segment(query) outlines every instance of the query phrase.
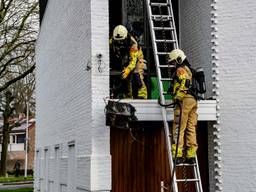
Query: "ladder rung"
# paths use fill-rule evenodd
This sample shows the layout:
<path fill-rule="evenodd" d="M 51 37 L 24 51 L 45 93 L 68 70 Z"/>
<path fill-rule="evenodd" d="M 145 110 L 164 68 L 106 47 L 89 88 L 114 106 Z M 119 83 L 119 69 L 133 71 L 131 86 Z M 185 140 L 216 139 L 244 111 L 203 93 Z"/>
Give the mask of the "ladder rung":
<path fill-rule="evenodd" d="M 160 68 L 174 68 L 176 66 L 172 65 L 159 65 Z"/>
<path fill-rule="evenodd" d="M 157 52 L 157 55 L 169 55 L 169 52 Z"/>
<path fill-rule="evenodd" d="M 155 42 L 160 43 L 175 43 L 177 41 L 175 40 L 170 40 L 158 39 L 159 40 L 155 40 Z"/>
<path fill-rule="evenodd" d="M 183 163 L 181 164 L 176 165 L 176 167 L 189 166 L 196 166 L 196 164 Z"/>
<path fill-rule="evenodd" d="M 152 6 L 169 6 L 171 4 L 167 3 L 153 3 L 153 2 L 149 4 Z"/>
<path fill-rule="evenodd" d="M 168 90 L 164 86 L 166 81 L 168 85 L 172 78 L 173 77 L 169 77 L 165 74 L 175 66 L 167 64 L 171 64 L 161 60 L 167 60 L 167 57 L 171 48 L 178 48 L 178 41 L 175 26 L 175 22 L 172 9 L 171 0 L 162 0 L 162 2 L 157 1 L 153 1 L 147 0 L 147 8 L 148 14 L 149 24 L 151 35 L 153 52 L 156 63 L 156 68 L 159 86 L 160 86 L 160 100 L 164 105 L 168 104 L 172 104 L 170 100 L 169 103 L 166 95 L 170 94 Z M 202 187 L 197 158 L 195 164 L 189 164 L 185 162 L 182 164 L 176 165 L 180 170 L 180 167 L 189 168 L 194 171 L 194 177 L 192 176 L 186 179 L 183 177 L 177 178 L 176 171 L 172 169 L 175 164 L 172 157 L 171 152 L 171 140 L 172 136 L 170 132 L 170 128 L 166 117 L 169 111 L 165 108 L 161 107 L 165 132 L 165 138 L 167 141 L 167 143 L 169 166 L 171 172 L 174 171 L 174 180 L 172 188 L 172 191 L 179 192 L 179 182 L 191 182 L 191 184 L 195 184 L 196 192 L 202 192 Z M 166 32 L 168 36 L 166 35 L 167 39 L 159 36 L 161 32 Z M 161 11 L 165 13 L 161 15 Z M 153 12 L 158 10 L 160 12 Z"/>
<path fill-rule="evenodd" d="M 176 182 L 186 182 L 184 181 L 189 182 L 198 182 L 200 180 L 198 179 L 176 179 Z"/>
<path fill-rule="evenodd" d="M 161 78 L 161 81 L 171 81 L 171 78 Z"/>
<path fill-rule="evenodd" d="M 152 19 L 155 20 L 164 20 L 162 21 L 172 20 L 172 17 L 167 15 L 152 15 Z"/>
<path fill-rule="evenodd" d="M 174 30 L 174 28 L 170 27 L 153 27 L 154 30 Z"/>

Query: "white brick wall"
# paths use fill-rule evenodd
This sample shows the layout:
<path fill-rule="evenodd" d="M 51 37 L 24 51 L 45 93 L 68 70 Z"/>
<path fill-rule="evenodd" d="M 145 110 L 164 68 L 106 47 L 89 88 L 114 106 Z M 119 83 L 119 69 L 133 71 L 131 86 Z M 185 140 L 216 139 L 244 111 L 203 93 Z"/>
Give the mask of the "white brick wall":
<path fill-rule="evenodd" d="M 213 82 L 212 75 L 213 75 L 212 68 L 212 63 L 211 52 L 212 54 L 211 33 L 212 29 L 211 28 L 211 0 L 188 0 L 184 1 L 180 1 L 179 11 L 180 9 L 180 33 L 181 47 L 186 53 L 189 60 L 193 67 L 197 67 L 200 66 L 204 68 L 207 85 L 207 90 L 206 97 L 213 97 L 212 88 L 213 88 L 212 83 Z M 215 171 L 214 173 L 215 165 L 215 160 L 214 154 L 217 152 L 214 149 L 215 143 L 213 142 L 215 138 L 213 129 L 212 124 L 208 123 L 208 137 L 209 141 L 208 141 L 209 173 L 209 186 L 211 192 L 215 191 Z"/>
<path fill-rule="evenodd" d="M 255 147 L 256 142 L 255 137 L 255 116 L 256 107 L 255 93 L 256 83 L 255 78 L 256 72 L 255 68 L 256 56 L 256 42 L 255 38 L 256 30 L 256 2 L 252 0 L 238 1 L 219 0 L 205 1 L 199 0 L 193 1 L 180 1 L 181 46 L 186 52 L 192 64 L 197 63 L 204 66 L 209 66 L 206 70 L 207 81 L 212 83 L 211 76 L 212 74 L 217 77 L 212 81 L 216 84 L 214 91 L 217 102 L 218 120 L 216 126 L 209 131 L 210 191 L 222 191 L 226 192 L 239 191 L 255 191 L 256 186 L 255 181 L 256 170 L 255 167 Z M 213 66 L 213 73 L 211 70 L 211 59 Z M 212 86 L 208 83 L 208 89 Z M 211 8 L 208 6 L 212 4 Z M 213 152 L 213 146 L 215 147 Z"/>
<path fill-rule="evenodd" d="M 211 6 L 211 0 L 188 0 L 184 1 L 179 1 L 180 3 L 179 9 L 180 13 L 179 21 L 180 25 L 180 46 L 185 52 L 189 61 L 194 68 L 200 66 L 204 68 L 207 85 L 207 90 L 206 97 L 212 96 L 212 75 L 211 52 L 211 15 L 210 13 L 211 9 L 210 4 Z"/>
<path fill-rule="evenodd" d="M 256 108 L 256 102 L 255 98 L 256 90 L 256 79 L 255 81 L 256 71 L 255 67 L 256 59 L 256 40 L 255 36 L 256 32 L 256 4 L 255 0 L 242 0 L 244 1 L 235 0 L 231 2 L 227 0 L 217 1 L 217 16 L 218 40 L 217 52 L 218 50 L 219 88 L 220 116 L 220 139 L 222 146 L 222 167 L 223 191 L 228 192 L 235 191 L 255 191 L 256 185 L 255 181 L 256 171 L 255 167 L 256 159 L 256 155 L 255 151 L 256 141 L 255 137 L 256 133 L 256 124 L 255 120 Z"/>
<path fill-rule="evenodd" d="M 68 153 L 68 142 L 74 142 L 75 152 L 71 153 L 75 155 L 75 178 L 77 191 L 109 191 L 111 186 L 111 165 L 109 145 L 109 130 L 105 127 L 104 116 L 104 105 L 103 97 L 109 96 L 108 57 L 108 1 L 96 0 L 91 1 L 87 0 L 49 0 L 41 28 L 40 35 L 37 45 L 37 117 L 36 148 L 42 152 L 46 146 L 49 150 L 50 168 L 54 159 L 54 146 L 59 145 L 61 154 L 60 161 L 60 171 L 59 186 L 65 190 L 69 189 L 67 178 L 69 173 L 68 168 L 70 164 Z M 52 182 L 54 172 L 50 171 L 48 175 L 41 171 L 40 174 L 41 179 L 50 178 Z M 101 64 L 102 74 L 98 70 L 99 63 L 96 56 L 99 52 L 103 55 Z M 41 156 L 40 167 L 45 161 L 44 156 Z M 97 174 L 91 171 L 92 168 L 98 170 Z M 91 66 L 91 70 L 86 70 L 87 65 Z M 36 181 L 37 186 L 40 184 Z M 40 189 L 46 191 L 48 189 Z"/>

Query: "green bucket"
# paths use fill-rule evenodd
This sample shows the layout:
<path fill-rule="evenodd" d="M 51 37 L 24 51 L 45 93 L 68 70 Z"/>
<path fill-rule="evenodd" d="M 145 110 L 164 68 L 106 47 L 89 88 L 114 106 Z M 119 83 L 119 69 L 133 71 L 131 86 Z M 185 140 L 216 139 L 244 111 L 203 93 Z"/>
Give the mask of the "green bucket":
<path fill-rule="evenodd" d="M 151 99 L 158 99 L 159 97 L 158 79 L 157 77 L 152 77 L 150 78 L 151 82 Z M 164 90 L 166 93 L 169 88 L 170 84 L 170 82 L 166 81 L 165 81 L 164 80 L 163 85 Z M 169 95 L 165 95 L 165 99 L 170 100 L 172 99 L 172 96 L 168 94 Z"/>

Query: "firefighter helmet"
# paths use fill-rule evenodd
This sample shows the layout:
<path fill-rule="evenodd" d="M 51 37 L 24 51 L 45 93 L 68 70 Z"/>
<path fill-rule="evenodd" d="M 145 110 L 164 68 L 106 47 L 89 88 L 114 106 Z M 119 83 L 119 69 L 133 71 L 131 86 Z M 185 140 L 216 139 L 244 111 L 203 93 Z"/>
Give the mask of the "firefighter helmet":
<path fill-rule="evenodd" d="M 125 26 L 121 25 L 119 25 L 115 27 L 113 33 L 113 39 L 117 41 L 125 40 L 127 38 L 128 34 L 128 32 Z"/>
<path fill-rule="evenodd" d="M 176 61 L 177 64 L 182 64 L 185 59 L 186 59 L 186 55 L 184 53 L 181 49 L 176 49 L 172 50 L 169 54 L 169 58 L 168 62 Z"/>

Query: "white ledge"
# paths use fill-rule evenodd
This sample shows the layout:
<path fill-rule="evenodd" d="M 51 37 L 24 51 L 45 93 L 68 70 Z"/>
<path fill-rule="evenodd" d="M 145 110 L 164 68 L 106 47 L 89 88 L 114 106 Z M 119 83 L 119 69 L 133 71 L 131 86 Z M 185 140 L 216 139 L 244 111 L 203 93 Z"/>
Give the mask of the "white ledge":
<path fill-rule="evenodd" d="M 161 106 L 159 105 L 157 100 L 138 100 L 122 99 L 124 100 L 120 100 L 120 102 L 124 102 L 132 104 L 136 109 L 136 113 L 135 113 L 139 121 L 162 121 Z M 198 121 L 216 121 L 216 101 L 214 100 L 201 100 L 203 101 L 199 101 L 198 110 Z M 168 120 L 171 121 L 173 120 L 173 110 L 174 109 L 171 108 L 167 109 L 168 113 Z"/>

